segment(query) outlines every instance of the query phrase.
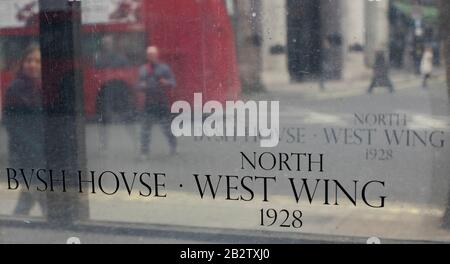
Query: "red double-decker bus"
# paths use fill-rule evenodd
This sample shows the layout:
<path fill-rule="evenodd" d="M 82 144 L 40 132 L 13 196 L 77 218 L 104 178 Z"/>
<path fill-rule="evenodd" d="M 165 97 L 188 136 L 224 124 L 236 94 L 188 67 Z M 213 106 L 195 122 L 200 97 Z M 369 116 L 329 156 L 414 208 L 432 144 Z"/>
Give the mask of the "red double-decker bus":
<path fill-rule="evenodd" d="M 142 92 L 137 91 L 136 87 L 139 66 L 145 63 L 145 48 L 150 45 L 155 45 L 160 48 L 163 61 L 169 64 L 176 74 L 178 85 L 169 95 L 172 100 L 183 100 L 192 101 L 194 92 L 201 92 L 206 100 L 224 101 L 230 99 L 236 99 L 239 95 L 240 91 L 233 31 L 224 1 L 219 0 L 82 0 L 82 51 L 84 102 L 86 116 L 91 119 L 102 115 L 104 111 L 123 113 L 132 110 L 142 110 L 144 98 Z M 0 14 L 2 18 L 0 25 L 0 88 L 3 95 L 14 75 L 20 55 L 27 45 L 39 39 L 38 0 L 1 0 L 0 5 Z"/>

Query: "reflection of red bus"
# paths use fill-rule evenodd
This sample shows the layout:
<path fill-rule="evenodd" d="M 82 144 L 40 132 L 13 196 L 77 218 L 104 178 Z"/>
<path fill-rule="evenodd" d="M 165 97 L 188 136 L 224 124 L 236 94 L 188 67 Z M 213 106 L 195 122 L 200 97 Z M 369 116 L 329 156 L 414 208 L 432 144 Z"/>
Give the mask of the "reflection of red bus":
<path fill-rule="evenodd" d="M 179 85 L 169 96 L 174 100 L 193 100 L 193 92 L 202 92 L 205 99 L 223 101 L 237 98 L 240 92 L 240 86 L 237 67 L 234 38 L 230 21 L 223 0 L 104 0 L 96 2 L 92 0 L 92 10 L 83 9 L 83 49 L 85 112 L 89 119 L 106 110 L 117 112 L 126 111 L 131 108 L 140 110 L 143 105 L 143 95 L 134 89 L 137 79 L 138 66 L 145 63 L 145 47 L 151 44 L 160 47 L 163 60 L 173 68 Z M 26 25 L 18 26 L 0 25 L 0 86 L 2 95 L 14 75 L 14 69 L 21 52 L 29 43 L 38 39 L 38 26 L 28 21 Z M 15 0 L 18 7 L 17 2 L 28 4 L 34 0 Z M 108 62 L 101 62 L 101 57 L 108 57 Z M 113 59 L 105 55 L 112 54 L 118 57 Z M 97 107 L 101 104 L 108 107 Z"/>

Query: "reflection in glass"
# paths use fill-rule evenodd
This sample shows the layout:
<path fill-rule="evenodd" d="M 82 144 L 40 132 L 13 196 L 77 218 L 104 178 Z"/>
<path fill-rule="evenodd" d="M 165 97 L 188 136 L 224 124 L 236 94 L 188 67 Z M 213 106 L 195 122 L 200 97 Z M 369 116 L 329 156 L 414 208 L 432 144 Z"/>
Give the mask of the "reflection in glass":
<path fill-rule="evenodd" d="M 22 59 L 19 62 L 19 68 L 14 79 L 6 91 L 3 118 L 3 123 L 8 134 L 9 141 L 8 145 L 9 161 L 9 165 L 14 171 L 9 187 L 16 189 L 18 183 L 16 179 L 23 177 L 23 179 L 32 178 L 28 174 L 34 174 L 35 169 L 45 167 L 44 160 L 44 132 L 43 128 L 44 122 L 44 114 L 42 104 L 41 71 L 41 59 L 40 48 L 37 44 L 33 44 L 23 51 Z M 23 191 L 20 194 L 14 213 L 18 215 L 28 215 L 35 203 L 38 203 L 45 212 L 45 194 L 36 192 Z"/>
<path fill-rule="evenodd" d="M 266 230 L 274 237 L 283 236 L 280 231 L 297 238 L 303 233 L 331 236 L 394 238 L 404 240 L 450 241 L 449 222 L 442 219 L 449 206 L 449 148 L 448 88 L 445 71 L 449 32 L 439 29 L 449 10 L 439 7 L 449 1 L 377 1 L 355 0 L 316 1 L 304 0 L 218 1 L 177 0 L 85 0 L 81 39 L 82 91 L 83 125 L 85 130 L 86 176 L 94 175 L 94 183 L 87 182 L 83 187 L 89 193 L 90 223 L 115 222 L 131 229 L 130 224 L 174 226 L 197 230 L 235 230 L 247 237 Z M 24 12 L 20 29 L 5 21 L 0 31 L 0 75 L 3 109 L 1 140 L 8 143 L 8 149 L 0 149 L 1 176 L 7 167 L 25 169 L 15 171 L 22 187 L 31 169 L 42 167 L 42 114 L 38 70 L 38 47 L 26 48 L 39 38 Z M 182 100 L 192 105 L 195 93 L 201 93 L 205 101 L 280 101 L 280 116 L 279 146 L 268 149 L 260 147 L 261 136 L 174 137 L 171 128 L 172 115 L 170 108 L 175 101 Z M 42 196 L 29 192 L 6 192 L 1 194 L 18 204 L 14 209 L 0 198 L 0 212 L 28 215 L 33 204 L 43 204 Z M 323 156 L 323 171 L 294 171 L 282 169 L 294 165 L 285 160 L 288 154 Z M 250 156 L 267 152 L 282 160 L 271 170 L 269 165 L 256 168 L 242 166 L 242 152 Z M 153 187 L 158 184 L 150 176 L 157 174 L 168 199 L 138 196 L 140 175 Z M 261 201 L 263 190 L 256 177 L 274 177 L 278 180 L 264 192 L 270 202 Z M 286 214 L 294 219 L 299 230 L 280 227 L 278 216 Z M 207 185 L 208 175 L 213 189 L 218 191 L 215 198 L 201 198 L 198 191 Z M 304 178 L 310 185 L 311 193 L 299 195 Z M 265 223 L 274 221 L 273 226 L 257 225 L 261 215 Z M 290 183 L 297 183 L 297 199 L 293 195 Z M 198 122 L 204 121 L 208 116 L 200 112 Z M 355 207 L 351 199 L 359 201 Z"/>

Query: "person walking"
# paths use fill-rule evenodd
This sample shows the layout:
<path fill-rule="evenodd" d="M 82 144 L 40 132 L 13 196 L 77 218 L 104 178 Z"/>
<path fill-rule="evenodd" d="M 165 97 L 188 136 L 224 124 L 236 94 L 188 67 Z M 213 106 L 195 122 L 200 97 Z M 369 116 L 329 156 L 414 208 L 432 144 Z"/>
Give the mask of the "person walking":
<path fill-rule="evenodd" d="M 389 68 L 387 64 L 385 56 L 383 51 L 378 51 L 375 58 L 374 73 L 373 77 L 372 82 L 369 87 L 368 92 L 370 94 L 372 93 L 374 88 L 377 87 L 387 87 L 392 94 L 394 91 L 394 87 L 391 80 L 390 81 L 389 72 Z"/>
<path fill-rule="evenodd" d="M 431 46 L 430 47 L 426 47 L 426 48 L 423 54 L 420 70 L 423 78 L 422 86 L 423 90 L 428 88 L 428 81 L 431 77 L 433 69 L 433 61 L 434 59 L 433 50 Z"/>
<path fill-rule="evenodd" d="M 147 59 L 148 63 L 142 66 L 139 71 L 139 89 L 144 90 L 145 92 L 145 106 L 141 137 L 141 158 L 148 158 L 150 149 L 151 131 L 154 124 L 159 123 L 162 127 L 163 132 L 167 138 L 169 143 L 171 156 L 177 153 L 177 141 L 171 130 L 171 115 L 169 103 L 169 99 L 167 94 L 168 90 L 176 87 L 177 83 L 174 75 L 171 69 L 168 65 L 161 62 L 159 56 L 159 49 L 155 46 L 151 46 L 147 48 Z"/>
<path fill-rule="evenodd" d="M 42 101 L 43 95 L 41 85 L 41 58 L 40 47 L 36 44 L 32 44 L 24 52 L 15 78 L 7 89 L 5 97 L 5 105 L 3 109 L 4 124 L 8 135 L 9 165 L 16 170 L 23 169 L 27 174 L 33 170 L 45 168 L 44 151 L 44 122 L 45 118 Z M 31 210 L 37 201 L 40 205 L 41 209 L 44 215 L 46 215 L 46 198 L 45 194 L 33 192 L 23 191 L 20 195 L 14 211 L 15 215 L 29 215 Z"/>

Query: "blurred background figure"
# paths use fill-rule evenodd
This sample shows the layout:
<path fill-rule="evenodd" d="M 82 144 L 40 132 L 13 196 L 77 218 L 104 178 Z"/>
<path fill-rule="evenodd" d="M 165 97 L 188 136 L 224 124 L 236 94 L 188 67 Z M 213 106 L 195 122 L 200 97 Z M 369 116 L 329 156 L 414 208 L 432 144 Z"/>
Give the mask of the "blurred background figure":
<path fill-rule="evenodd" d="M 423 56 L 425 44 L 424 43 L 424 39 L 423 35 L 422 30 L 416 30 L 414 35 L 413 42 L 412 56 L 414 65 L 414 70 L 416 75 L 420 75 L 420 69 L 421 61 Z"/>
<path fill-rule="evenodd" d="M 176 154 L 177 148 L 177 141 L 171 130 L 171 114 L 167 90 L 176 87 L 176 79 L 169 65 L 160 62 L 159 56 L 159 49 L 153 45 L 147 48 L 147 57 L 148 63 L 142 66 L 139 71 L 139 89 L 144 90 L 146 95 L 145 102 L 145 107 L 142 127 L 141 142 L 141 150 L 142 158 L 144 159 L 148 158 L 150 149 L 151 130 L 154 124 L 159 122 L 162 127 L 163 131 L 169 142 L 171 155 Z"/>
<path fill-rule="evenodd" d="M 111 35 L 105 35 L 101 40 L 100 50 L 95 55 L 95 67 L 99 69 L 119 69 L 125 67 L 131 66 L 131 62 L 125 54 L 124 49 L 121 49 L 118 45 L 119 41 Z M 123 123 L 124 115 L 128 113 L 115 113 L 113 107 L 117 107 L 114 104 L 113 99 L 115 95 L 114 92 L 120 94 L 125 92 L 120 88 L 115 91 L 116 87 L 112 87 L 111 89 L 103 90 L 103 99 L 109 100 L 108 102 L 102 101 L 97 104 L 99 111 L 102 115 L 100 119 L 100 126 L 99 133 L 102 151 L 108 150 L 109 140 L 109 133 L 107 125 L 111 124 L 118 120 Z M 119 106 L 125 106 L 130 104 L 129 99 L 125 94 L 120 96 Z M 134 134 L 130 126 L 130 132 L 132 136 Z M 118 82 L 111 82 L 110 85 L 112 86 Z"/>
<path fill-rule="evenodd" d="M 19 69 L 15 78 L 7 90 L 6 95 L 5 105 L 3 110 L 4 122 L 9 138 L 8 151 L 9 149 L 9 161 L 10 167 L 18 170 L 23 169 L 25 173 L 30 173 L 32 169 L 45 168 L 44 155 L 44 114 L 42 100 L 41 77 L 41 55 L 39 45 L 33 44 L 26 49 L 20 62 Z M 36 193 L 26 192 L 21 192 L 19 200 L 14 212 L 17 215 L 28 215 L 36 201 L 40 204 L 42 210 L 45 216 L 45 195 Z"/>
<path fill-rule="evenodd" d="M 394 91 L 394 87 L 390 79 L 389 74 L 389 66 L 387 65 L 385 56 L 383 51 L 378 51 L 376 54 L 375 60 L 374 69 L 373 79 L 368 91 L 368 93 L 372 93 L 374 88 L 377 87 L 387 87 L 392 94 Z"/>
<path fill-rule="evenodd" d="M 433 69 L 433 60 L 434 56 L 433 53 L 433 49 L 431 46 L 427 46 L 425 49 L 422 59 L 421 64 L 420 70 L 423 77 L 422 88 L 426 89 L 427 87 L 428 89 L 428 81 L 431 77 Z"/>
<path fill-rule="evenodd" d="M 332 38 L 333 37 L 329 36 L 328 37 L 324 39 L 322 50 L 322 56 L 320 66 L 320 70 L 319 85 L 320 91 L 324 91 L 325 89 L 325 83 L 328 78 L 329 78 L 327 73 L 330 72 L 329 67 L 330 64 L 325 62 L 329 62 L 332 58 L 331 49 L 332 43 Z"/>
<path fill-rule="evenodd" d="M 390 55 L 391 53 L 390 59 L 392 66 L 398 69 L 400 69 L 404 67 L 404 54 L 406 47 L 406 32 L 400 28 L 394 32 L 390 42 Z"/>

